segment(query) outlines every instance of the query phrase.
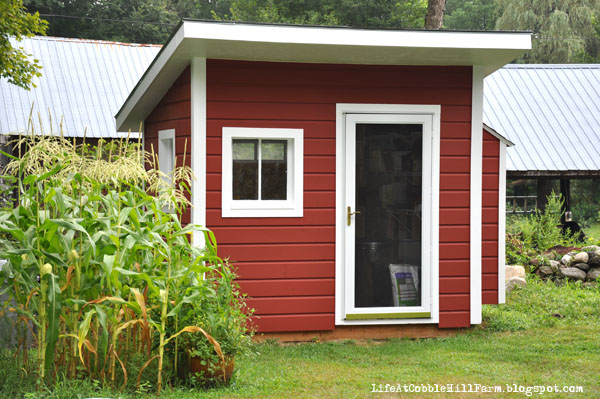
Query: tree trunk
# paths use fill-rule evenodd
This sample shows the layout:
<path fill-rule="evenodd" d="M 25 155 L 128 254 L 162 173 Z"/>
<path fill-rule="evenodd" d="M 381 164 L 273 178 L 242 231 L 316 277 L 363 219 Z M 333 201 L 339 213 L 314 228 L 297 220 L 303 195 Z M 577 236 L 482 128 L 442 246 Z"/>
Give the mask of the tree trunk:
<path fill-rule="evenodd" d="M 444 13 L 445 9 L 446 0 L 428 0 L 428 6 L 426 18 L 425 23 L 425 29 L 431 29 L 438 30 L 442 28 L 443 20 Z"/>

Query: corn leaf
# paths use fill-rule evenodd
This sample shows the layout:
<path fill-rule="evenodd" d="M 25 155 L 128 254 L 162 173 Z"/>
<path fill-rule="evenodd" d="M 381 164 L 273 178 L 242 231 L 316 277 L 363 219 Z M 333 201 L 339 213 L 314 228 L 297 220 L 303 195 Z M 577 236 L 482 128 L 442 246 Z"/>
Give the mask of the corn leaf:
<path fill-rule="evenodd" d="M 47 314 L 48 328 L 46 333 L 45 364 L 46 370 L 51 370 L 54 363 L 54 355 L 56 343 L 59 335 L 60 311 L 60 288 L 57 276 L 51 273 L 43 277 L 48 279 L 48 294 L 47 292 L 48 304 Z"/>
<path fill-rule="evenodd" d="M 81 362 L 85 365 L 82 352 L 82 348 L 86 339 L 87 335 L 89 331 L 92 318 L 93 315 L 97 313 L 95 309 L 90 309 L 85 315 L 82 321 L 79 326 L 78 333 L 78 349 L 79 355 Z"/>
<path fill-rule="evenodd" d="M 57 219 L 51 219 L 52 222 L 60 226 L 68 229 L 75 230 L 79 232 L 84 234 L 89 240 L 90 246 L 92 246 L 94 252 L 96 252 L 96 248 L 95 244 L 87 230 L 73 220 Z"/>
<path fill-rule="evenodd" d="M 107 315 L 102 306 L 95 305 L 96 315 L 97 313 L 97 318 L 99 323 L 102 328 L 102 334 L 100 338 L 101 347 L 104 349 L 103 354 L 105 358 L 108 350 L 108 343 L 109 337 L 107 325 Z"/>

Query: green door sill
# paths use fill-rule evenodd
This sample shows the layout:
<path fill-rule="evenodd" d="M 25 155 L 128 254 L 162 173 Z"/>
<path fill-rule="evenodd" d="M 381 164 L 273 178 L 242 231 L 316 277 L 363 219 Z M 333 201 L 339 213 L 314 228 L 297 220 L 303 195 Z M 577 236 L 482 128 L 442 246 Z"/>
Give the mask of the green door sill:
<path fill-rule="evenodd" d="M 413 312 L 411 313 L 383 313 L 361 314 L 346 314 L 345 319 L 348 320 L 361 320 L 384 319 L 401 319 L 424 318 L 431 318 L 431 312 Z"/>

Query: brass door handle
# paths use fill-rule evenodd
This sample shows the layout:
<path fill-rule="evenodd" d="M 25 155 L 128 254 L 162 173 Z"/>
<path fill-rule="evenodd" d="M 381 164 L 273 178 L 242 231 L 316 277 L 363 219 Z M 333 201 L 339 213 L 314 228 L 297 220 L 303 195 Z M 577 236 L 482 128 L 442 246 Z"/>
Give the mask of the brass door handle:
<path fill-rule="evenodd" d="M 348 206 L 347 209 L 347 223 L 349 227 L 351 224 L 351 218 L 354 214 L 355 215 L 362 213 L 360 211 L 356 211 L 352 212 L 350 206 Z"/>

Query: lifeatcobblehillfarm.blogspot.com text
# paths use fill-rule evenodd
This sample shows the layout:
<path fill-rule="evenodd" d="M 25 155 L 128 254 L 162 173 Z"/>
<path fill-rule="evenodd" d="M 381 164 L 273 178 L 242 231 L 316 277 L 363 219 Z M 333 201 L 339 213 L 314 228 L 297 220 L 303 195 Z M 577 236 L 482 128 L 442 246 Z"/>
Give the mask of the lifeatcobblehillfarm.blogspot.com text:
<path fill-rule="evenodd" d="M 377 384 L 373 383 L 370 386 L 370 392 L 374 394 L 383 393 L 421 393 L 425 394 L 434 393 L 446 394 L 457 393 L 461 394 L 466 393 L 511 393 L 522 394 L 528 397 L 542 395 L 549 393 L 555 394 L 558 393 L 570 394 L 583 393 L 585 389 L 581 386 L 571 385 L 534 385 L 530 386 L 515 384 L 511 384 L 489 385 L 473 383 L 424 384 L 412 383 L 381 383 Z"/>

